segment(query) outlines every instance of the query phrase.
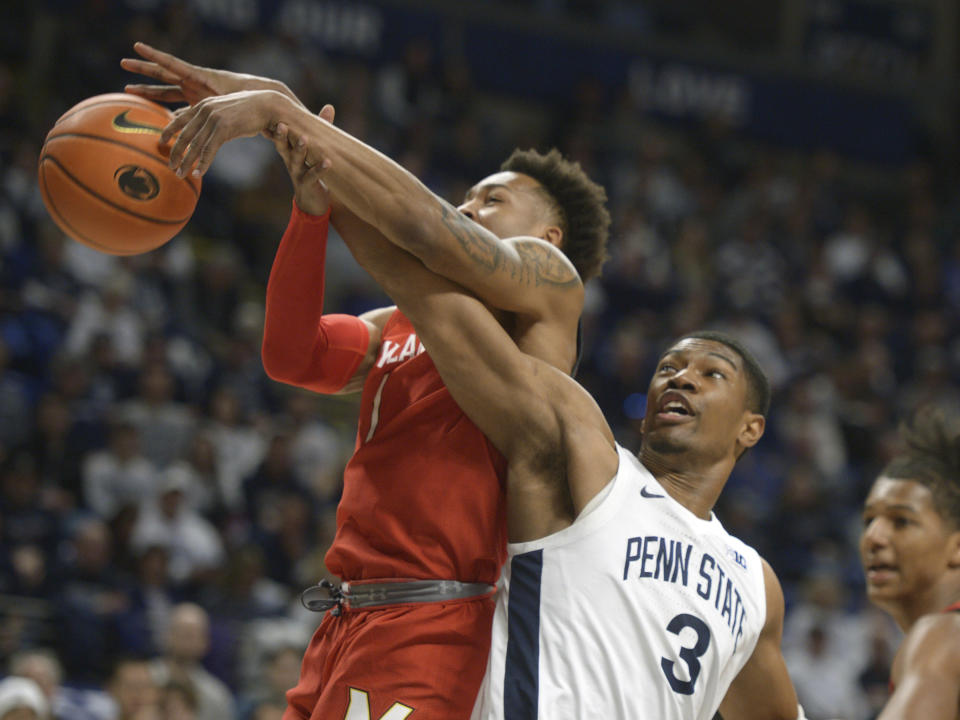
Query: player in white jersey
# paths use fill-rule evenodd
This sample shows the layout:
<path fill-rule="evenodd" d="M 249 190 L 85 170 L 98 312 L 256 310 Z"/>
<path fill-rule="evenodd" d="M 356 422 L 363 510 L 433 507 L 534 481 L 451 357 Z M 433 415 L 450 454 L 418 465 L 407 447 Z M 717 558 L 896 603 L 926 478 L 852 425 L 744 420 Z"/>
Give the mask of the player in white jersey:
<path fill-rule="evenodd" d="M 402 201 L 403 179 L 386 172 L 363 172 L 375 164 L 376 154 L 351 142 L 318 117 L 253 95 L 231 98 L 213 124 L 192 121 L 198 110 L 185 110 L 165 131 L 183 130 L 172 152 L 189 167 L 196 158 L 204 168 L 219 144 L 233 135 L 272 131 L 296 186 L 314 183 L 321 177 L 349 209 L 380 232 L 359 242 L 344 239 L 353 253 L 409 318 L 456 402 L 508 460 L 507 523 L 514 554 L 496 628 L 503 658 L 494 657 L 477 711 L 486 719 L 709 720 L 719 708 L 724 720 L 795 720 L 798 704 L 780 650 L 784 608 L 781 588 L 769 564 L 723 534 L 711 511 L 738 458 L 762 437 L 769 398 L 768 384 L 754 358 L 736 342 L 720 334 L 700 333 L 682 338 L 663 354 L 649 387 L 639 463 L 624 455 L 593 398 L 568 375 L 522 351 L 484 304 L 453 282 L 434 273 L 399 244 L 415 249 L 420 235 L 468 234 L 479 239 L 491 233 L 465 217 L 411 217 Z M 576 547 L 577 567 L 562 565 L 567 542 Z M 375 208 L 366 198 L 371 193 L 396 200 Z M 635 505 L 637 497 L 663 505 L 658 511 Z"/>
<path fill-rule="evenodd" d="M 762 563 L 756 551 L 727 533 L 715 516 L 702 520 L 676 501 L 632 454 L 619 446 L 619 467 L 614 478 L 570 526 L 539 540 L 511 544 L 498 598 L 488 670 L 474 718 L 692 718 L 711 717 L 735 677 L 753 653 L 767 614 Z"/>

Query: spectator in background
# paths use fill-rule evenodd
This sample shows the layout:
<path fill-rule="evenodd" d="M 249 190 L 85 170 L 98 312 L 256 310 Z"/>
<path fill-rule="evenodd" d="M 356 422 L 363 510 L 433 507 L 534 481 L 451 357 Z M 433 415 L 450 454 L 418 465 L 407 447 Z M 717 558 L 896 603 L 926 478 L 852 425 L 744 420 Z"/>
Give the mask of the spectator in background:
<path fill-rule="evenodd" d="M 205 428 L 214 446 L 222 491 L 229 508 L 234 509 L 242 505 L 242 482 L 261 462 L 268 447 L 263 433 L 258 431 L 245 416 L 235 392 L 227 386 L 218 386 L 211 394 L 209 405 L 210 423 Z"/>
<path fill-rule="evenodd" d="M 105 331 L 111 339 L 118 361 L 128 366 L 135 366 L 140 359 L 142 353 L 146 330 L 143 320 L 129 304 L 134 279 L 128 272 L 120 271 L 111 274 L 104 284 L 101 292 L 89 290 L 81 299 L 64 341 L 66 351 L 72 355 L 84 354 L 88 352 L 94 338 Z"/>
<path fill-rule="evenodd" d="M 71 537 L 66 559 L 57 570 L 57 591 L 53 596 L 60 608 L 60 641 L 65 662 L 72 676 L 89 681 L 98 681 L 108 673 L 110 661 L 116 651 L 118 615 L 128 609 L 129 601 L 124 584 L 112 561 L 113 556 L 110 532 L 104 521 L 95 517 L 87 517 L 78 522 Z"/>
<path fill-rule="evenodd" d="M 795 456 L 804 458 L 829 485 L 837 485 L 843 482 L 843 476 L 847 463 L 846 448 L 837 415 L 835 402 L 836 392 L 826 375 L 818 374 L 811 377 L 797 378 L 787 392 L 786 402 L 778 414 L 776 426 L 784 444 Z"/>
<path fill-rule="evenodd" d="M 0 462 L 0 541 L 14 559 L 18 549 L 28 550 L 32 548 L 31 554 L 36 556 L 40 566 L 40 576 L 33 572 L 20 572 L 21 568 L 15 564 L 14 569 L 18 571 L 19 579 L 32 588 L 30 595 L 44 591 L 35 581 L 42 580 L 52 563 L 57 545 L 61 537 L 62 529 L 57 515 L 44 505 L 41 484 L 35 459 L 28 453 L 22 450 L 13 453 Z"/>
<path fill-rule="evenodd" d="M 376 107 L 388 124 L 398 130 L 429 121 L 439 112 L 441 105 L 440 82 L 431 44 L 424 38 L 413 38 L 406 43 L 400 60 L 382 68 L 377 77 L 375 93 Z"/>
<path fill-rule="evenodd" d="M 267 576 L 264 551 L 257 544 L 249 543 L 237 548 L 231 552 L 225 568 L 219 574 L 215 585 L 207 589 L 201 599 L 217 618 L 236 620 L 242 622 L 264 617 L 281 616 L 286 612 L 292 597 L 289 586 Z"/>
<path fill-rule="evenodd" d="M 283 418 L 290 423 L 291 441 L 290 454 L 294 474 L 301 487 L 308 489 L 319 502 L 334 503 L 339 499 L 342 471 L 349 442 L 343 442 L 336 433 L 322 418 L 317 395 L 298 389 L 291 389 L 285 397 Z"/>
<path fill-rule="evenodd" d="M 282 703 L 268 701 L 264 701 L 257 704 L 248 720 L 281 720 L 286 706 Z"/>
<path fill-rule="evenodd" d="M 52 720 L 110 720 L 112 708 L 108 696 L 103 691 L 79 689 L 63 685 L 63 668 L 56 654 L 51 649 L 37 648 L 17 652 L 10 660 L 10 674 L 14 676 L 28 678 L 36 682 L 43 692 L 50 707 Z"/>
<path fill-rule="evenodd" d="M 40 687 L 32 680 L 21 677 L 9 677 L 0 682 L 0 720 L 46 720 L 49 716 L 49 705 Z"/>
<path fill-rule="evenodd" d="M 896 635 L 895 642 L 891 642 L 891 634 L 889 630 L 890 619 L 878 612 L 870 628 L 868 662 L 857 679 L 867 706 L 865 717 L 873 719 L 877 717 L 888 699 L 890 691 L 890 675 L 895 644 L 900 642 L 900 634 Z"/>
<path fill-rule="evenodd" d="M 314 504 L 314 499 L 308 489 L 302 485 L 294 474 L 291 455 L 292 436 L 286 429 L 278 428 L 272 433 L 265 458 L 255 471 L 244 480 L 243 489 L 246 516 L 251 521 L 253 532 L 274 531 L 278 528 L 281 499 L 287 495 L 299 495 L 309 504 Z"/>
<path fill-rule="evenodd" d="M 799 700 L 809 720 L 829 720 L 836 717 L 851 718 L 864 718 L 866 702 L 858 682 L 860 667 L 852 666 L 844 655 L 831 652 L 827 637 L 827 631 L 822 625 L 814 625 L 809 628 L 802 644 L 786 656 L 791 679 L 794 683 Z"/>
<path fill-rule="evenodd" d="M 113 713 L 110 720 L 156 720 L 159 701 L 159 687 L 154 678 L 149 661 L 134 656 L 121 656 L 116 662 L 106 686 L 113 704 Z"/>
<path fill-rule="evenodd" d="M 163 361 L 152 361 L 141 368 L 139 380 L 139 391 L 136 397 L 122 404 L 119 412 L 124 421 L 137 427 L 142 455 L 157 468 L 162 470 L 185 455 L 196 428 L 196 422 L 189 407 L 175 399 L 175 377 Z"/>
<path fill-rule="evenodd" d="M 136 555 L 133 569 L 134 575 L 129 581 L 129 602 L 126 610 L 117 619 L 118 624 L 119 640 L 128 651 L 149 655 L 159 653 L 173 607 L 182 599 L 183 593 L 175 586 L 169 572 L 169 552 L 166 546 L 159 544 L 148 544 L 140 548 Z"/>
<path fill-rule="evenodd" d="M 155 494 L 158 480 L 156 467 L 141 453 L 139 431 L 134 423 L 124 420 L 119 420 L 111 423 L 107 448 L 90 453 L 83 462 L 82 477 L 84 500 L 87 507 L 103 519 L 110 520 L 123 506 L 140 503 L 144 498 L 150 498 Z"/>
<path fill-rule="evenodd" d="M 285 692 L 295 685 L 299 678 L 300 660 L 304 651 L 301 646 L 282 644 L 269 650 L 263 661 L 263 666 L 255 684 L 251 690 L 240 698 L 238 720 L 255 720 L 262 716 L 268 716 L 270 708 L 279 708 L 281 716 L 286 706 Z"/>
<path fill-rule="evenodd" d="M 36 420 L 32 427 L 27 424 L 28 434 L 22 445 L 17 448 L 29 454 L 35 463 L 47 505 L 61 513 L 78 507 L 82 500 L 80 473 L 81 460 L 85 447 L 73 431 L 74 417 L 66 398 L 58 392 L 47 392 L 42 395 L 36 407 Z"/>
<path fill-rule="evenodd" d="M 169 555 L 169 571 L 174 583 L 179 586 L 192 585 L 209 581 L 224 559 L 223 541 L 213 524 L 198 512 L 187 505 L 185 501 L 189 478 L 180 468 L 172 467 L 163 472 L 155 497 L 143 503 L 134 526 L 131 540 L 134 548 L 144 548 L 154 544 L 167 548 Z"/>
<path fill-rule="evenodd" d="M 6 450 L 24 441 L 31 430 L 32 410 L 35 401 L 36 383 L 26 374 L 10 366 L 10 355 L 7 344 L 0 335 L 0 449 Z"/>
<path fill-rule="evenodd" d="M 170 470 L 174 470 L 188 477 L 186 502 L 189 507 L 209 518 L 216 519 L 222 516 L 226 511 L 226 503 L 222 489 L 217 455 L 209 429 L 194 431 L 184 457 L 171 465 Z"/>
<path fill-rule="evenodd" d="M 198 713 L 198 700 L 197 693 L 190 681 L 171 679 L 161 688 L 159 708 L 159 720 L 200 720 Z"/>
<path fill-rule="evenodd" d="M 208 614 L 199 605 L 184 603 L 174 608 L 167 631 L 162 656 L 151 663 L 154 674 L 161 686 L 166 686 L 171 682 L 185 682 L 195 690 L 196 704 L 195 720 L 236 720 L 234 699 L 228 687 L 200 664 L 210 649 L 210 626 Z M 189 704 L 185 696 L 171 702 Z"/>

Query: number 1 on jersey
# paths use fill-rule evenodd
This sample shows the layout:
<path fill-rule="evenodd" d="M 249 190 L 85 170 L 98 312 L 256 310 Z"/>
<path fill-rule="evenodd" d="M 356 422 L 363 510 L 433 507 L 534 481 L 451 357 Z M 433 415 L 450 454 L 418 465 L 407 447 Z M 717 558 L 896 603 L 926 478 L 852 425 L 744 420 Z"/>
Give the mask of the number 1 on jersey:
<path fill-rule="evenodd" d="M 385 384 L 391 373 L 387 371 L 383 376 L 373 399 L 372 404 L 370 423 L 369 429 L 364 441 L 368 443 L 373 436 L 379 421 L 379 414 L 382 395 Z"/>

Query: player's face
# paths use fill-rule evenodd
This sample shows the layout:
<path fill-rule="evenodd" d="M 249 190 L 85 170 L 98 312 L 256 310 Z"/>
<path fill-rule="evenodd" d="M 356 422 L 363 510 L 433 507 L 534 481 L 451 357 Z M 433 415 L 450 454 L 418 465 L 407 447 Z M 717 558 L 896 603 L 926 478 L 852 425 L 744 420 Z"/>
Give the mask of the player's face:
<path fill-rule="evenodd" d="M 644 446 L 660 454 L 694 453 L 709 457 L 726 457 L 728 453 L 739 454 L 738 446 L 749 447 L 759 439 L 764 429 L 763 417 L 747 409 L 747 381 L 741 356 L 723 343 L 689 337 L 676 344 L 662 356 L 649 386 L 646 413 L 642 425 Z"/>
<path fill-rule="evenodd" d="M 470 189 L 458 210 L 501 238 L 524 236 L 543 237 L 547 226 L 556 225 L 555 219 L 551 218 L 550 208 L 540 189 L 539 183 L 529 176 L 511 171 L 504 171 L 489 176 Z"/>
<path fill-rule="evenodd" d="M 935 605 L 936 599 L 933 595 L 936 583 L 951 566 L 951 556 L 956 554 L 959 535 L 936 510 L 930 490 L 920 482 L 880 477 L 874 484 L 865 502 L 860 546 L 861 560 L 866 576 L 867 594 L 871 601 L 884 608 L 907 604 L 918 607 L 927 597 Z"/>

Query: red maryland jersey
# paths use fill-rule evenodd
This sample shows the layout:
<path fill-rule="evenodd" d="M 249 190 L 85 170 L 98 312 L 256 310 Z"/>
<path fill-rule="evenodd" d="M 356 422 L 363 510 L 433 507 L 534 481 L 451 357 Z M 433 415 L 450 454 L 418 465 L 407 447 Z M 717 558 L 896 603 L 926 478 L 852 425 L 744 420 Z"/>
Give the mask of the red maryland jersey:
<path fill-rule="evenodd" d="M 506 552 L 505 461 L 453 400 L 407 318 L 397 310 L 384 327 L 379 355 L 366 379 L 362 396 L 355 451 L 345 469 L 343 494 L 338 507 L 336 537 L 326 556 L 327 567 L 343 580 L 384 579 L 447 579 L 495 584 Z"/>

